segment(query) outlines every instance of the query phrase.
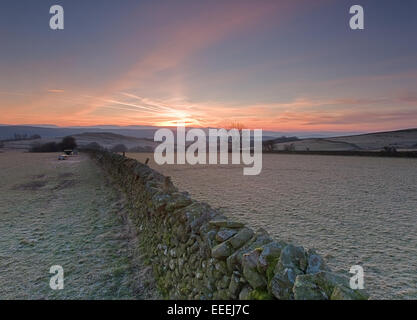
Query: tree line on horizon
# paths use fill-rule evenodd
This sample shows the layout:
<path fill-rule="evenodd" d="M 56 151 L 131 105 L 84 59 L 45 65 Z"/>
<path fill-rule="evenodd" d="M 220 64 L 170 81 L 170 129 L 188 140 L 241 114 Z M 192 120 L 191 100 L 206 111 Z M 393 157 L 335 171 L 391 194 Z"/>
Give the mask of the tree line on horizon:
<path fill-rule="evenodd" d="M 60 143 L 52 142 L 50 142 L 42 144 L 33 144 L 29 151 L 32 152 L 58 152 L 70 149 L 71 150 L 77 148 L 77 144 L 75 138 L 71 136 L 66 136 L 68 137 L 64 137 Z"/>
<path fill-rule="evenodd" d="M 75 138 L 71 136 L 66 136 L 68 137 L 64 137 L 60 143 L 52 142 L 41 144 L 35 144 L 30 148 L 29 152 L 60 152 L 68 149 L 73 150 L 77 148 L 86 150 L 101 151 L 107 151 L 115 153 L 136 152 L 153 152 L 153 148 L 146 146 L 145 147 L 137 146 L 129 149 L 123 144 L 116 144 L 110 148 L 106 148 L 102 146 L 96 142 L 92 142 L 86 145 L 82 146 L 78 146 Z M 1 148 L 1 141 L 0 146 Z"/>
<path fill-rule="evenodd" d="M 5 142 L 14 141 L 31 140 L 41 139 L 41 136 L 38 134 L 29 135 L 27 134 L 22 134 L 14 133 L 13 137 L 0 140 L 0 144 L 2 144 Z"/>

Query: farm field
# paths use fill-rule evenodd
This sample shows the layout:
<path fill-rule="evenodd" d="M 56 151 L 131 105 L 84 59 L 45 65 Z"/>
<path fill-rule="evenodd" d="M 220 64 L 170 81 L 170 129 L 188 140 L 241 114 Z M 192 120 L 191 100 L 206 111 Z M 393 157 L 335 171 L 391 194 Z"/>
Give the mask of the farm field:
<path fill-rule="evenodd" d="M 65 161 L 57 161 L 58 154 L 52 153 L 35 154 L 12 151 L 0 153 L 0 178 L 2 182 L 0 186 L 0 299 L 138 299 L 155 298 L 151 271 L 141 263 L 140 255 L 136 250 L 136 237 L 124 222 L 126 211 L 123 200 L 102 174 L 99 168 L 85 155 L 80 155 Z M 54 275 L 48 272 L 53 265 L 61 265 L 64 270 L 64 290 L 52 290 L 49 285 L 50 278 Z"/>

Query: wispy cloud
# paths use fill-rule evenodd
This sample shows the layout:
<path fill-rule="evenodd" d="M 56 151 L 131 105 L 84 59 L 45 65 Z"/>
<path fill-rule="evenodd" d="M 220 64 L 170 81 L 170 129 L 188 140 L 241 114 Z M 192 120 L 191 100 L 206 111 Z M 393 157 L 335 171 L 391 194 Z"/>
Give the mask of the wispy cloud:
<path fill-rule="evenodd" d="M 259 22 L 267 16 L 271 14 L 279 7 L 277 2 L 270 1 L 264 2 L 260 5 L 252 1 L 244 2 L 240 2 L 238 6 L 230 2 L 225 2 L 201 12 L 197 15 L 190 17 L 181 23 L 158 30 L 154 36 L 159 39 L 158 44 L 148 49 L 148 52 L 130 67 L 128 71 L 107 86 L 99 100 L 121 91 L 132 90 L 138 91 L 150 81 L 156 86 L 158 85 L 153 77 L 162 71 L 177 68 L 191 56 L 197 52 L 202 50 L 226 38 L 235 32 L 242 32 Z M 89 112 L 93 109 L 97 108 L 97 100 L 93 99 L 90 104 L 83 113 Z M 282 12 L 289 10 L 286 5 Z"/>
<path fill-rule="evenodd" d="M 319 36 L 334 39 L 334 47 L 324 50 L 319 38 L 309 38 L 309 27 L 302 18 L 312 22 L 312 18 L 304 14 L 313 11 L 315 5 L 333 1 L 252 1 L 240 0 L 238 4 L 234 1 L 160 3 L 145 6 L 134 4 L 128 24 L 120 21 L 128 35 L 116 33 L 98 35 L 107 43 L 98 45 L 99 41 L 89 44 L 89 50 L 79 48 L 80 34 L 75 33 L 68 43 L 77 49 L 63 56 L 48 57 L 48 52 L 17 63 L 1 63 L 0 86 L 0 109 L 3 123 L 53 123 L 61 125 L 117 124 L 170 125 L 181 119 L 194 126 L 225 126 L 234 120 L 244 123 L 246 127 L 283 130 L 359 129 L 379 129 L 391 126 L 409 126 L 416 120 L 417 98 L 413 88 L 417 83 L 417 73 L 412 49 L 401 58 L 375 54 L 376 63 L 371 66 L 362 61 L 353 61 L 352 55 L 332 57 L 331 52 L 335 48 L 348 50 L 353 45 L 345 40 L 335 41 L 333 31 Z M 158 18 L 156 23 L 144 15 L 150 7 Z M 356 72 L 363 65 L 365 69 L 375 72 Z M 107 46 L 112 47 L 105 53 L 99 50 Z M 314 17 L 319 17 L 318 10 L 314 10 Z M 143 24 L 136 24 L 133 15 Z M 337 72 L 333 72 L 330 65 L 337 67 Z M 13 56 L 8 61 L 18 61 Z M 279 39 L 281 31 L 286 35 Z M 279 52 L 286 52 L 277 58 Z"/>

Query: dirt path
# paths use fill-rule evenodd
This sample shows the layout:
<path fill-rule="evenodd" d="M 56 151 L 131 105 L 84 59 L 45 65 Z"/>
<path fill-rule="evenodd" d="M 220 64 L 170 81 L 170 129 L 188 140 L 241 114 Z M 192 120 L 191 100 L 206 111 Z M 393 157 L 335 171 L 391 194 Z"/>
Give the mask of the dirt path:
<path fill-rule="evenodd" d="M 144 299 L 157 297 L 150 269 L 142 264 L 135 245 L 136 239 L 125 220 L 126 214 L 123 200 L 102 174 L 101 170 L 86 156 L 81 155 L 65 161 L 57 161 L 57 154 L 35 154 L 15 152 L 4 152 L 0 156 L 0 299 Z M 52 290 L 49 285 L 50 278 L 54 275 L 48 272 L 52 265 L 61 265 L 64 270 L 64 290 Z"/>

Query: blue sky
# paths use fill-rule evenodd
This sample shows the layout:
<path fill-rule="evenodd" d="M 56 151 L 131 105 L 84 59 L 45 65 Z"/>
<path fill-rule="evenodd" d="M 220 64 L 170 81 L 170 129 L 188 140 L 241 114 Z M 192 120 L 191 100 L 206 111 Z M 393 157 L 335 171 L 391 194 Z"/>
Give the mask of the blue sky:
<path fill-rule="evenodd" d="M 417 1 L 370 0 L 358 1 L 242 1 L 140 1 L 74 0 L 56 1 L 2 0 L 0 7 L 0 110 L 3 114 L 1 124 L 48 123 L 62 125 L 88 125 L 105 124 L 128 125 L 169 125 L 180 119 L 197 126 L 226 126 L 227 122 L 238 121 L 249 127 L 283 131 L 374 131 L 416 127 L 417 119 Z M 362 4 L 365 14 L 365 29 L 352 31 L 349 27 L 349 7 L 354 4 Z M 62 4 L 65 14 L 65 30 L 49 29 L 49 6 Z"/>

